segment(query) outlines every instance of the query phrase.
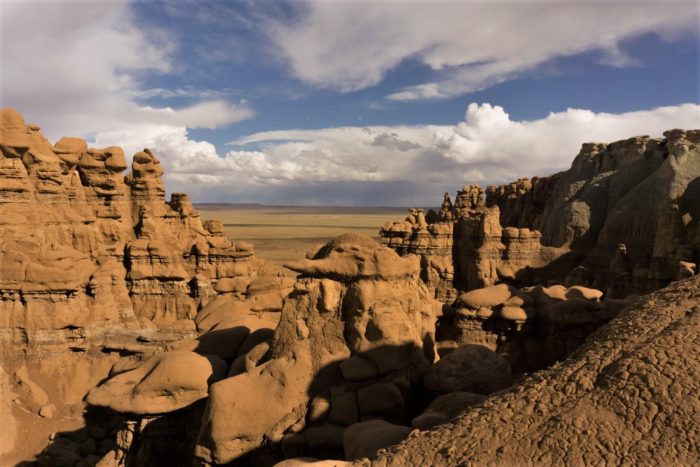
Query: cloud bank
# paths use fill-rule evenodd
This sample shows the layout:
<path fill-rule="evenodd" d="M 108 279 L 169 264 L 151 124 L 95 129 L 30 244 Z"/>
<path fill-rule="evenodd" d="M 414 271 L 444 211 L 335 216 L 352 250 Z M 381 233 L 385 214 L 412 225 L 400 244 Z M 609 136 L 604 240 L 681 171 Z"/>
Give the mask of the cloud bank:
<path fill-rule="evenodd" d="M 455 125 L 343 127 L 313 130 L 286 130 L 259 132 L 231 142 L 233 150 L 221 155 L 211 143 L 189 140 L 185 127 L 160 132 L 150 127 L 145 133 L 157 136 L 141 140 L 155 149 L 166 167 L 166 180 L 169 191 L 188 191 L 198 201 L 255 202 L 270 204 L 335 204 L 389 206 L 421 205 L 429 206 L 440 202 L 443 191 L 453 191 L 466 183 L 502 183 L 524 176 L 546 175 L 568 168 L 583 142 L 589 141 L 608 142 L 644 134 L 658 137 L 667 129 L 696 127 L 700 119 L 700 104 L 687 104 L 619 114 L 597 113 L 588 110 L 570 109 L 531 121 L 515 121 L 499 106 L 472 103 L 467 108 L 464 120 Z M 120 144 L 119 135 L 97 141 L 100 145 Z"/>
<path fill-rule="evenodd" d="M 411 85 L 389 95 L 388 99 L 400 101 L 454 97 L 498 84 L 553 59 L 591 51 L 602 51 L 601 63 L 623 67 L 633 62 L 620 48 L 620 41 L 646 33 L 654 33 L 666 38 L 697 29 L 698 15 L 697 1 L 689 0 L 669 0 L 661 2 L 634 0 L 606 1 L 602 0 L 416 1 L 343 2 L 311 0 L 305 3 L 304 13 L 294 22 L 273 22 L 269 27 L 280 54 L 296 77 L 312 85 L 346 92 L 367 88 L 378 83 L 404 60 L 415 59 L 434 71 L 435 79 Z"/>
<path fill-rule="evenodd" d="M 3 65 L 0 87 L 0 102 L 3 107 L 15 107 L 29 120 L 43 124 L 52 139 L 80 131 L 88 135 L 117 130 L 124 132 L 143 133 L 143 125 L 167 125 L 174 131 L 183 125 L 192 128 L 215 128 L 251 117 L 253 112 L 244 101 L 232 103 L 216 98 L 194 101 L 182 108 L 156 107 L 141 104 L 137 97 L 153 95 L 143 86 L 142 78 L 165 73 L 178 73 L 177 65 L 172 63 L 172 54 L 177 45 L 167 32 L 154 27 L 139 27 L 127 0 L 63 2 L 29 1 L 3 1 L 0 7 L 0 59 Z"/>

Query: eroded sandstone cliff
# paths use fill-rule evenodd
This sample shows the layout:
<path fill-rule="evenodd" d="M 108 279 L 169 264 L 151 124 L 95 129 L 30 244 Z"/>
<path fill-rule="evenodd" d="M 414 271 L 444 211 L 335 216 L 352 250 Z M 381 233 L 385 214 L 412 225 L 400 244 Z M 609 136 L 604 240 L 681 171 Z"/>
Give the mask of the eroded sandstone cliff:
<path fill-rule="evenodd" d="M 459 290 L 470 290 L 503 281 L 525 286 L 548 281 L 588 286 L 602 290 L 615 299 L 656 290 L 672 281 L 696 273 L 700 255 L 700 130 L 672 130 L 664 133 L 664 138 L 637 137 L 608 144 L 585 143 L 569 170 L 547 177 L 519 180 L 508 185 L 486 187 L 466 186 L 458 193 L 454 207 L 447 196 L 440 211 L 423 217 L 412 215 L 403 223 L 386 223 L 381 232 L 385 244 L 402 253 L 419 252 L 426 260 L 423 275 L 436 290 L 436 297 L 456 298 L 448 286 L 432 277 L 450 277 L 442 271 L 452 269 L 454 287 Z"/>
<path fill-rule="evenodd" d="M 252 313 L 279 312 L 284 288 L 289 286 L 280 269 L 256 258 L 250 243 L 228 241 L 219 221 L 203 221 L 185 194 L 176 193 L 166 202 L 160 162 L 148 149 L 134 154 L 130 172 L 123 151 L 117 147 L 98 149 L 77 138 L 63 138 L 52 145 L 34 125 L 28 125 L 16 111 L 4 108 L 0 113 L 0 342 L 3 350 L 0 365 L 8 379 L 8 389 L 2 393 L 3 404 L 12 399 L 10 406 L 16 420 L 15 432 L 5 434 L 0 452 L 17 461 L 29 458 L 44 444 L 50 431 L 82 424 L 83 396 L 123 360 L 137 361 L 198 333 L 195 315 L 216 295 L 238 303 Z M 273 318 L 266 327 L 274 329 L 277 321 Z"/>

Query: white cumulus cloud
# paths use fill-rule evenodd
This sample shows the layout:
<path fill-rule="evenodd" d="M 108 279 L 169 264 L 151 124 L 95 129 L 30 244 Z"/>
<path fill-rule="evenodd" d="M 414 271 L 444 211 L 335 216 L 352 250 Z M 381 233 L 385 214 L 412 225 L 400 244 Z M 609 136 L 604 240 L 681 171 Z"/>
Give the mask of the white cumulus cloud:
<path fill-rule="evenodd" d="M 454 97 L 495 85 L 552 59 L 596 50 L 604 53 L 600 61 L 619 67 L 634 62 L 619 49 L 620 41 L 646 33 L 655 33 L 665 38 L 698 29 L 698 9 L 696 0 L 620 0 L 616 1 L 584 0 L 433 1 L 346 1 L 308 0 L 298 20 L 291 22 L 273 22 L 269 28 L 280 55 L 299 79 L 320 87 L 346 91 L 362 89 L 378 83 L 404 60 L 415 59 L 435 70 L 435 79 L 409 86 L 388 96 L 391 100 L 407 100 Z"/>
<path fill-rule="evenodd" d="M 231 142 L 232 150 L 220 155 L 209 142 L 190 140 L 186 128 L 146 128 L 143 132 L 152 136 L 147 145 L 155 149 L 166 168 L 166 180 L 169 191 L 187 191 L 198 201 L 255 202 L 271 204 L 344 204 L 393 206 L 438 204 L 444 191 L 456 191 L 464 183 L 504 183 L 523 176 L 547 175 L 568 168 L 584 141 L 608 142 L 646 134 L 657 138 L 667 129 L 697 127 L 700 120 L 700 104 L 686 104 L 618 114 L 598 113 L 582 109 L 570 109 L 530 121 L 511 120 L 505 109 L 498 106 L 472 103 L 467 108 L 464 120 L 454 125 L 342 127 L 312 130 L 282 130 L 255 133 Z M 117 134 L 97 142 L 103 145 L 119 143 Z"/>
<path fill-rule="evenodd" d="M 181 108 L 155 107 L 140 104 L 136 98 L 150 95 L 142 83 L 144 76 L 178 72 L 171 56 L 178 45 L 168 33 L 156 27 L 142 28 L 134 18 L 128 0 L 32 1 L 3 0 L 0 6 L 0 60 L 3 65 L 0 83 L 0 103 L 2 107 L 14 107 L 29 121 L 41 124 L 49 137 L 53 139 L 79 131 L 84 135 L 96 135 L 101 132 L 119 132 L 143 135 L 143 128 L 168 125 L 175 129 L 182 126 L 193 128 L 214 128 L 251 117 L 253 113 L 244 101 L 231 103 L 213 96 Z"/>

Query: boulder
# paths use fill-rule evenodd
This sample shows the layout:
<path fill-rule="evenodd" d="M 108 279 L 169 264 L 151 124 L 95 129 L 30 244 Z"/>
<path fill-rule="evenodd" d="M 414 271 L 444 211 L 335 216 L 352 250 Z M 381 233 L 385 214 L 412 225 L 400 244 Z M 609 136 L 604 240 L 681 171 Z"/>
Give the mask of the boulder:
<path fill-rule="evenodd" d="M 121 373 L 109 379 L 88 393 L 87 402 L 95 406 L 108 407 L 116 412 L 142 414 L 161 414 L 175 411 L 207 397 L 209 385 L 225 376 L 227 367 L 224 361 L 215 356 L 202 356 L 193 352 L 181 351 L 173 351 L 156 355 L 135 369 Z"/>
<path fill-rule="evenodd" d="M 381 420 L 370 420 L 351 425 L 345 431 L 343 439 L 344 443 L 345 459 L 352 460 L 376 457 L 378 450 L 397 444 L 407 437 L 411 430 L 410 427 L 397 425 Z"/>
<path fill-rule="evenodd" d="M 510 366 L 504 358 L 484 346 L 476 345 L 465 345 L 450 352 L 430 368 L 425 377 L 424 382 L 426 388 L 433 392 L 441 394 L 463 391 L 486 395 L 509 387 L 511 383 L 511 371 Z"/>
<path fill-rule="evenodd" d="M 499 284 L 494 286 L 482 288 L 463 293 L 459 297 L 461 302 L 471 308 L 476 309 L 483 307 L 494 307 L 502 304 L 508 300 L 511 296 L 511 292 L 509 286 L 505 284 Z"/>

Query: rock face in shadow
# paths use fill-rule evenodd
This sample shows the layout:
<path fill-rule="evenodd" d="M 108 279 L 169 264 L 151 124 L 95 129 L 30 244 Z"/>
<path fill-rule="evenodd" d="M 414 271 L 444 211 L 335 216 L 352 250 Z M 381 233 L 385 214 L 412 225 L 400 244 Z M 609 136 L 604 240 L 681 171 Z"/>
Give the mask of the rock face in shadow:
<path fill-rule="evenodd" d="M 413 436 L 372 461 L 359 462 L 360 465 L 463 465 L 472 463 L 519 464 L 525 459 L 535 464 L 628 464 L 666 463 L 676 465 L 693 465 L 700 455 L 697 442 L 700 425 L 699 381 L 697 374 L 700 362 L 696 348 L 700 338 L 700 276 L 673 283 L 623 310 L 615 319 L 589 337 L 588 342 L 563 362 L 533 375 L 504 393 L 493 396 L 478 406 L 467 410 L 451 422 Z"/>
<path fill-rule="evenodd" d="M 697 264 L 700 258 L 700 130 L 672 130 L 664 133 L 665 139 L 638 137 L 609 144 L 585 143 L 569 170 L 549 177 L 498 187 L 489 187 L 486 194 L 490 204 L 500 207 L 502 225 L 534 229 L 541 231 L 543 245 L 568 249 L 573 264 L 587 270 L 587 277 L 579 274 L 581 284 L 595 287 L 617 296 L 645 293 L 659 288 L 678 278 L 683 267 L 682 262 Z"/>
<path fill-rule="evenodd" d="M 197 455 L 206 462 L 227 463 L 268 443 L 278 443 L 289 457 L 297 457 L 315 451 L 342 453 L 344 428 L 368 416 L 410 421 L 408 400 L 412 389 L 420 384 L 420 375 L 435 358 L 434 325 L 436 314 L 440 307 L 418 277 L 419 265 L 417 256 L 404 258 L 367 237 L 355 234 L 345 234 L 333 240 L 306 259 L 286 266 L 300 273 L 292 293 L 285 298 L 280 321 L 264 358 L 244 372 L 213 384 L 203 422 Z"/>
<path fill-rule="evenodd" d="M 485 191 L 475 186 L 463 186 L 452 206 L 447 194 L 440 211 L 423 216 L 414 209 L 405 222 L 386 223 L 380 232 L 384 244 L 401 253 L 419 253 L 423 258 L 422 276 L 438 298 L 449 304 L 456 296 L 450 287 L 463 291 L 489 286 L 499 282 L 528 285 L 550 281 L 598 288 L 614 299 L 655 290 L 674 280 L 696 274 L 700 254 L 700 130 L 674 130 L 665 132 L 663 139 L 639 137 L 607 144 L 585 143 L 569 170 L 547 177 L 520 180 L 504 186 L 489 186 Z M 445 281 L 453 276 L 451 285 Z"/>
<path fill-rule="evenodd" d="M 587 336 L 614 317 L 631 300 L 603 299 L 601 291 L 580 286 L 567 287 L 560 285 L 527 287 L 520 289 L 503 283 L 462 293 L 441 319 L 438 335 L 438 347 L 442 352 L 468 345 L 480 345 L 498 353 L 508 361 L 517 374 L 541 369 L 565 357 L 584 342 Z"/>

